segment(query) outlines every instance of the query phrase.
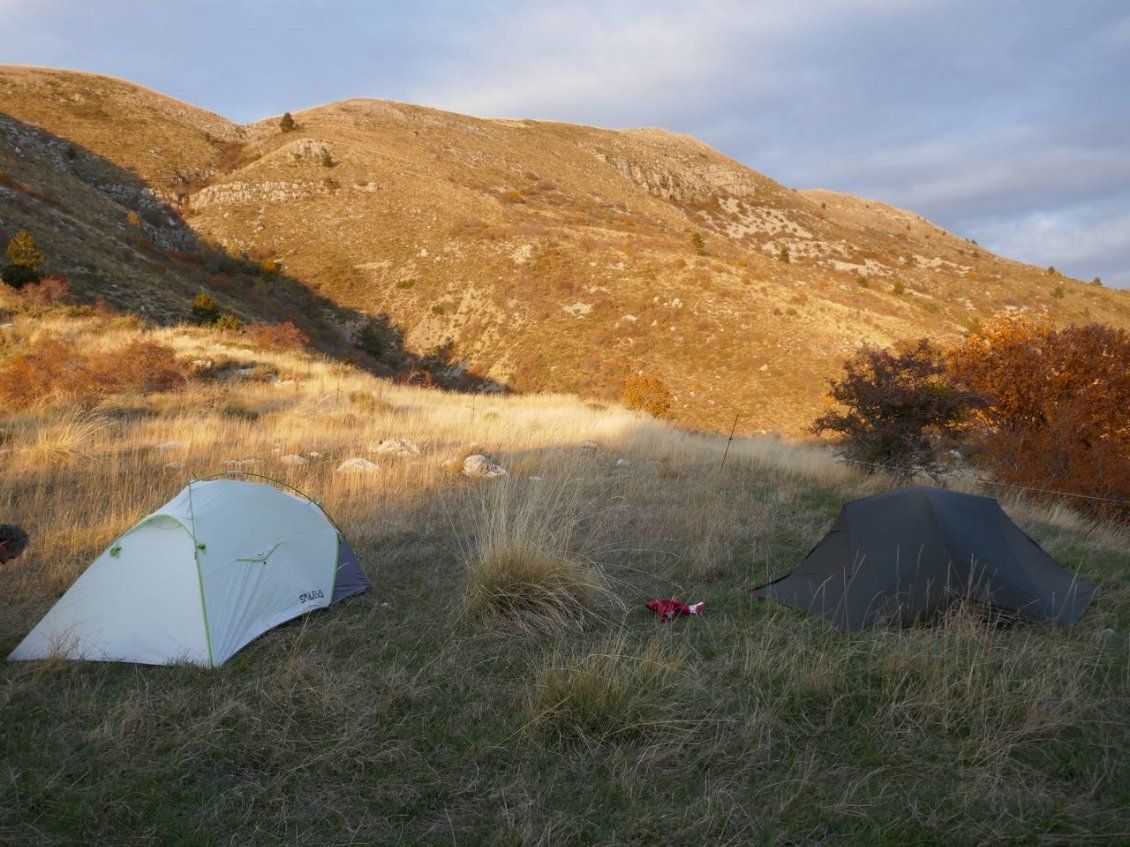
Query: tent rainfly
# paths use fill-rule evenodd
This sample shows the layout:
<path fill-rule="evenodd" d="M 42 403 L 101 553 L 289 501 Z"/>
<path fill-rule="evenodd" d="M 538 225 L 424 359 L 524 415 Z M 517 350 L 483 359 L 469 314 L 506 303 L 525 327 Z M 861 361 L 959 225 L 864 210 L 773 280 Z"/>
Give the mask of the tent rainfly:
<path fill-rule="evenodd" d="M 193 481 L 175 497 L 118 538 L 87 569 L 8 657 L 14 661 L 59 656 L 72 659 L 160 664 L 185 662 L 217 667 L 259 635 L 288 620 L 365 590 L 370 586 L 352 549 L 317 504 L 266 484 L 239 480 Z"/>
<path fill-rule="evenodd" d="M 1002 617 L 1028 621 L 1051 621 L 1065 628 L 1076 623 L 1100 589 L 1062 569 L 1043 549 L 1012 522 L 995 499 L 922 486 L 912 486 L 845 503 L 831 529 L 795 571 L 756 589 L 754 593 L 820 617 L 844 632 L 882 623 L 911 624 L 929 620 L 958 599 L 970 599 Z"/>

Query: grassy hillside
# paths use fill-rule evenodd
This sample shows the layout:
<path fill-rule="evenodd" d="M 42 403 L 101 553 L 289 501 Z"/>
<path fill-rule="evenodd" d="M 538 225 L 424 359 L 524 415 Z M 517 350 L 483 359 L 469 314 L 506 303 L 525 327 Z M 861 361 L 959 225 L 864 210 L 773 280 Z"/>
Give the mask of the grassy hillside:
<path fill-rule="evenodd" d="M 1102 585 L 1104 593 L 1074 630 L 989 627 L 960 609 L 935 627 L 840 634 L 813 620 L 750 596 L 753 587 L 792 568 L 830 525 L 841 501 L 890 484 L 856 476 L 823 450 L 793 448 L 771 439 L 739 439 L 726 451 L 725 439 L 687 434 L 618 408 L 562 396 L 473 397 L 395 386 L 326 359 L 256 350 L 232 337 L 181 327 L 148 330 L 121 319 L 28 313 L 7 302 L 11 325 L 0 330 L 7 355 L 36 346 L 50 332 L 79 352 L 116 351 L 143 334 L 188 362 L 208 363 L 177 392 L 110 394 L 81 405 L 49 399 L 0 420 L 0 515 L 27 526 L 34 544 L 22 558 L 0 568 L 0 651 L 7 654 L 99 551 L 194 477 L 238 469 L 291 484 L 321 501 L 349 536 L 374 587 L 371 592 L 271 631 L 217 670 L 56 661 L 0 664 L 1 842 L 17 844 L 138 843 L 704 844 L 1113 844 L 1125 842 L 1130 788 L 1130 582 L 1126 532 L 1084 522 L 1069 512 L 1008 501 L 1007 511 L 1067 567 Z M 502 548 L 563 562 L 592 588 L 561 616 L 483 611 L 480 566 Z M 671 596 L 707 603 L 704 616 L 661 625 L 642 606 L 647 599 Z M 511 472 L 499 480 L 466 480 L 444 463 L 474 452 L 488 453 Z M 393 437 L 416 441 L 419 455 L 388 456 L 374 446 Z M 336 470 L 354 456 L 379 465 L 369 473 Z"/>
<path fill-rule="evenodd" d="M 800 432 L 819 411 L 824 383 L 859 344 L 927 336 L 946 343 L 1004 309 L 1045 315 L 1057 323 L 1097 321 L 1130 327 L 1130 296 L 997 256 L 909 211 L 828 191 L 794 191 L 691 138 L 655 129 L 614 131 L 551 122 L 485 120 L 380 100 L 352 100 L 295 113 L 298 130 L 283 133 L 277 117 L 242 126 L 121 81 L 63 71 L 3 67 L 0 80 L 0 213 L 6 232 L 26 226 L 83 294 L 169 322 L 186 316 L 192 296 L 202 289 L 243 318 L 300 319 L 325 351 L 339 354 L 371 319 L 389 327 L 410 352 L 425 353 L 451 340 L 455 364 L 520 391 L 568 391 L 600 400 L 613 399 L 627 375 L 643 373 L 661 378 L 674 392 L 674 420 L 700 429 L 728 430 L 737 415 L 741 432 Z M 244 259 L 271 258 L 284 272 L 269 282 L 228 266 Z M 142 213 L 136 230 L 126 223 L 130 211 Z M 192 258 L 195 241 L 208 253 Z"/>

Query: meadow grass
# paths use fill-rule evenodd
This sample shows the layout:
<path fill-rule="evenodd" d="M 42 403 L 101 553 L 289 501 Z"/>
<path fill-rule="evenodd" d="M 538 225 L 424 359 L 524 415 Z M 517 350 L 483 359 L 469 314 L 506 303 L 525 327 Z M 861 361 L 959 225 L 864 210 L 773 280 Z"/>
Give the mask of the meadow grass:
<path fill-rule="evenodd" d="M 594 408 L 570 397 L 468 397 L 386 384 L 329 361 L 252 349 L 195 329 L 154 331 L 185 359 L 224 359 L 247 371 L 164 395 L 108 397 L 83 410 L 50 400 L 0 420 L 0 516 L 26 526 L 34 541 L 25 555 L 0 569 L 0 651 L 7 654 L 101 550 L 194 477 L 234 470 L 290 484 L 321 502 L 351 539 L 374 590 L 266 633 L 217 669 L 51 661 L 0 665 L 0 842 L 20 844 L 131 843 L 178 844 L 374 843 L 437 844 L 1118 844 L 1130 841 L 1130 565 L 1124 529 L 1085 521 L 1070 511 L 1009 500 L 1006 509 L 1068 567 L 1105 589 L 1075 629 L 991 626 L 961 607 L 930 627 L 839 634 L 819 621 L 752 597 L 752 588 L 793 568 L 830 525 L 842 500 L 884 488 L 889 480 L 858 476 L 823 448 L 756 439 L 726 440 L 682 432 L 616 407 Z M 501 480 L 466 480 L 443 464 L 473 452 L 488 454 L 511 472 Z M 662 624 L 642 607 L 653 596 L 706 601 L 705 615 Z M 415 440 L 420 455 L 388 456 L 372 448 L 389 437 Z M 378 464 L 372 472 L 336 470 L 353 456 Z M 85 324 L 55 327 L 81 346 Z"/>

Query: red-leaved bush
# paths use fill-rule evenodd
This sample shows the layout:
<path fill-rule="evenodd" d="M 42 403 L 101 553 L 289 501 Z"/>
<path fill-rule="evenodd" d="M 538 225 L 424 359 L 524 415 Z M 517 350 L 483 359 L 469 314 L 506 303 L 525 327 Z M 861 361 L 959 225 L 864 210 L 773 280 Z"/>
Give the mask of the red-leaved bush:
<path fill-rule="evenodd" d="M 69 282 L 62 274 L 52 274 L 42 278 L 39 282 L 29 283 L 23 286 L 20 292 L 24 300 L 35 305 L 46 306 L 64 303 L 70 300 L 71 292 Z"/>
<path fill-rule="evenodd" d="M 289 321 L 280 324 L 254 323 L 247 326 L 245 330 L 251 337 L 256 347 L 266 350 L 294 350 L 306 348 L 310 341 L 309 336 L 291 322 Z"/>
<path fill-rule="evenodd" d="M 9 359 L 0 370 L 0 400 L 9 410 L 26 408 L 40 399 L 53 396 L 72 400 L 82 405 L 93 406 L 105 395 L 130 391 L 146 392 L 175 390 L 185 385 L 184 368 L 177 362 L 173 350 L 153 341 L 140 339 L 114 350 L 88 355 L 75 352 L 56 337 L 46 336 L 40 340 L 35 351 L 21 354 Z"/>

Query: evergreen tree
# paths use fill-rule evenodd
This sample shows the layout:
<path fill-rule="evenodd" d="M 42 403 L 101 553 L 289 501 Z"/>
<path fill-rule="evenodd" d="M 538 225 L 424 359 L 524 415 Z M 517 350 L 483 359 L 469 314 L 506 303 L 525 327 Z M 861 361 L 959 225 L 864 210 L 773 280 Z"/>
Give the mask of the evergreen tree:
<path fill-rule="evenodd" d="M 47 259 L 46 253 L 36 245 L 33 237 L 27 232 L 21 229 L 9 241 L 6 250 L 9 261 L 0 272 L 0 278 L 9 285 L 15 288 L 20 288 L 29 283 L 38 282 L 41 276 L 39 268 Z"/>
<path fill-rule="evenodd" d="M 46 253 L 36 245 L 33 237 L 26 231 L 21 229 L 8 243 L 6 252 L 11 264 L 29 268 L 33 271 L 37 271 L 47 258 Z"/>

